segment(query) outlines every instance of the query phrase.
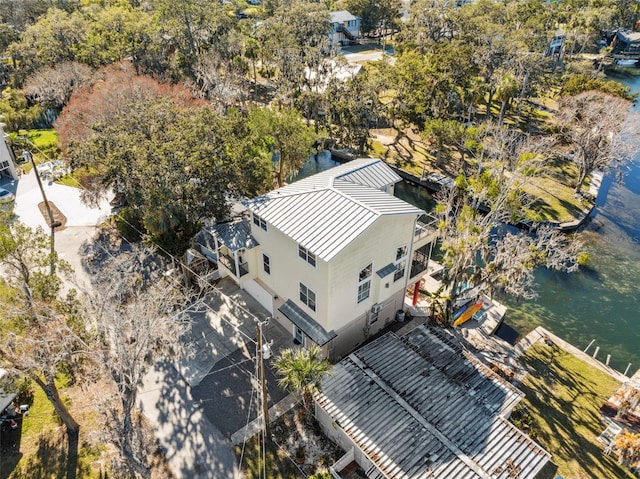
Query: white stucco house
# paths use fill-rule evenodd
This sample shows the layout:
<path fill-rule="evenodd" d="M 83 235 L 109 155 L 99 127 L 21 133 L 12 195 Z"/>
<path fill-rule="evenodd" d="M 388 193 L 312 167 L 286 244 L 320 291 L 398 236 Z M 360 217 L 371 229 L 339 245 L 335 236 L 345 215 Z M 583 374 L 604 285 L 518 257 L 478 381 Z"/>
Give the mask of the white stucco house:
<path fill-rule="evenodd" d="M 336 11 L 330 12 L 330 21 L 332 26 L 330 42 L 332 46 L 346 44 L 356 41 L 360 38 L 360 33 L 361 19 L 358 17 L 345 10 Z"/>
<path fill-rule="evenodd" d="M 3 131 L 4 124 L 0 122 L 0 182 L 4 177 L 15 181 L 19 177 L 16 165 L 16 159 L 10 146 L 8 135 Z"/>
<path fill-rule="evenodd" d="M 306 346 L 314 343 L 323 348 L 327 358 L 338 359 L 394 320 L 398 311 L 403 309 L 405 292 L 410 281 L 420 278 L 427 268 L 429 248 L 436 235 L 435 226 L 424 221 L 424 211 L 394 196 L 392 187 L 401 179 L 383 160 L 367 158 L 352 161 L 278 189 L 248 202 L 244 218 L 204 228 L 197 237 L 203 254 L 218 264 L 221 277 L 229 276 L 261 303 L 275 319 L 291 332 L 292 342 Z"/>

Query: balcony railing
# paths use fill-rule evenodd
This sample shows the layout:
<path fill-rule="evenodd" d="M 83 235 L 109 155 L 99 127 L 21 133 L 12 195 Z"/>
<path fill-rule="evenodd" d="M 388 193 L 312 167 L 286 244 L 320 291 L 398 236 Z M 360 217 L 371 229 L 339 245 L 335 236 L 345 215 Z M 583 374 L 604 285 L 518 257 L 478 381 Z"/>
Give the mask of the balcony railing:
<path fill-rule="evenodd" d="M 218 257 L 218 261 L 226 267 L 232 274 L 236 275 L 236 263 L 234 258 L 230 256 L 221 253 Z M 249 273 L 248 266 L 249 265 L 245 262 L 238 264 L 239 276 L 237 277 L 241 277 Z"/>
<path fill-rule="evenodd" d="M 416 223 L 415 230 L 415 235 L 414 240 L 417 241 L 424 238 L 437 232 L 437 218 L 430 214 L 425 214 L 420 217 Z"/>

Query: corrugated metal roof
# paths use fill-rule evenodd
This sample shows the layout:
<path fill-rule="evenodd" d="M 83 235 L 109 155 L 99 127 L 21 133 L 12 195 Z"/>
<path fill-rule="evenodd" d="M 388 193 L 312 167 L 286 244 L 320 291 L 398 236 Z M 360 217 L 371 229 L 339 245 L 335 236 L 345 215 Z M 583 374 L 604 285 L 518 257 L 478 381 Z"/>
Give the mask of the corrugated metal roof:
<path fill-rule="evenodd" d="M 359 159 L 317 174 L 274 191 L 248 202 L 249 208 L 268 223 L 299 243 L 324 261 L 329 261 L 382 215 L 423 215 L 424 211 L 381 190 L 400 179 L 395 172 L 379 159 Z"/>
<path fill-rule="evenodd" d="M 388 478 L 408 479 L 428 477 L 441 477 L 451 479 L 499 478 L 518 477 L 522 479 L 533 478 L 551 458 L 546 451 L 507 421 L 502 414 L 513 406 L 523 394 L 475 360 L 469 357 L 447 338 L 446 332 L 421 326 L 402 338 L 390 333 L 362 348 L 334 366 L 333 374 L 323 379 L 321 392 L 316 397 L 319 404 L 367 455 Z"/>
<path fill-rule="evenodd" d="M 322 326 L 318 323 L 291 300 L 287 300 L 279 309 L 288 319 L 298 327 L 314 342 L 319 346 L 322 346 L 336 337 L 337 335 L 334 331 L 326 332 Z"/>

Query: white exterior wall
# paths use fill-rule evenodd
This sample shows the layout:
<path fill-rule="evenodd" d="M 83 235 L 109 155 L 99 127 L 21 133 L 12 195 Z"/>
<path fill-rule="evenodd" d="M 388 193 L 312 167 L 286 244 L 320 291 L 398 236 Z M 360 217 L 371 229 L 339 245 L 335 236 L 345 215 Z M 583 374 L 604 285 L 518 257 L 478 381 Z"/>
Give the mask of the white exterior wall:
<path fill-rule="evenodd" d="M 381 216 L 373 225 L 328 263 L 317 258 L 315 268 L 298 256 L 298 244 L 278 230 L 268 225 L 267 232 L 252 224 L 252 234 L 260 245 L 250 265 L 252 273 L 247 276 L 246 289 L 278 319 L 293 335 L 293 327 L 276 309 L 288 299 L 292 300 L 328 332 L 335 331 L 338 336 L 334 341 L 331 356 L 342 356 L 395 319 L 396 311 L 402 308 L 406 285 L 406 279 L 410 271 L 411 247 L 415 225 L 415 216 L 409 215 Z M 405 245 L 407 253 L 404 277 L 394 282 L 392 273 L 381 279 L 375 272 L 395 261 L 397 248 Z M 370 296 L 361 303 L 357 302 L 359 272 L 370 263 L 373 263 Z M 299 300 L 299 285 L 300 281 L 316 293 L 316 309 L 315 313 Z M 375 304 L 382 304 L 376 323 L 370 323 L 371 308 Z M 263 253 L 270 257 L 271 275 L 265 274 L 261 258 Z M 258 287 L 251 278 L 256 278 L 267 287 Z M 273 295 L 270 301 L 266 296 L 270 290 Z"/>
<path fill-rule="evenodd" d="M 252 224 L 252 234 L 260 245 L 256 261 L 257 277 L 272 290 L 283 300 L 291 299 L 311 317 L 329 331 L 326 322 L 329 301 L 328 290 L 328 264 L 316 257 L 316 268 L 298 256 L 298 244 L 278 230 L 268 225 L 267 232 Z M 316 312 L 313 311 L 299 300 L 299 285 L 300 281 L 316 293 Z M 269 275 L 264 272 L 262 261 L 262 252 L 270 258 L 271 274 Z"/>
<path fill-rule="evenodd" d="M 394 319 L 396 309 L 389 311 L 390 307 L 399 294 L 400 300 L 397 309 L 402 305 L 401 299 L 405 289 L 406 276 L 409 272 L 410 252 L 414 229 L 415 217 L 410 215 L 381 217 L 362 235 L 353 242 L 330 262 L 329 293 L 331 299 L 327 329 L 339 331 L 349 322 L 359 317 L 365 317 L 375 303 L 384 304 L 376 326 L 381 322 L 384 327 L 384 320 L 390 315 L 390 320 Z M 396 249 L 406 245 L 407 251 L 405 277 L 394 282 L 393 273 L 381 279 L 376 273 L 376 271 L 395 261 Z M 371 262 L 373 263 L 371 293 L 368 299 L 357 304 L 358 278 L 359 272 Z"/>
<path fill-rule="evenodd" d="M 5 140 L 5 134 L 2 128 L 2 124 L 0 124 L 0 173 L 9 177 L 15 180 L 18 179 L 18 175 L 17 170 L 12 157 L 9 151 L 9 148 Z"/>

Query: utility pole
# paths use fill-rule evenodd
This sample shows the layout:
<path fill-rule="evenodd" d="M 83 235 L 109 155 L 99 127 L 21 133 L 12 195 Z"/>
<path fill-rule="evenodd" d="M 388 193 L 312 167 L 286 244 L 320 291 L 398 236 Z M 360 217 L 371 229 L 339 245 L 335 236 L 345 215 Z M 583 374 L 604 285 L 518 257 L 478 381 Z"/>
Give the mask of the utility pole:
<path fill-rule="evenodd" d="M 268 410 L 267 393 L 266 388 L 264 368 L 263 348 L 262 337 L 262 328 L 263 324 L 267 324 L 269 319 L 262 321 L 256 318 L 257 326 L 257 345 L 258 369 L 261 391 L 262 412 L 264 419 L 264 440 L 265 442 L 271 438 L 270 426 Z"/>
<path fill-rule="evenodd" d="M 37 167 L 31 152 L 27 150 L 23 150 L 22 155 L 25 160 L 32 163 L 35 174 L 43 199 L 45 207 L 49 218 L 50 229 L 50 274 L 52 277 L 55 273 L 55 228 L 61 226 L 61 223 L 55 221 L 51 208 L 46 196 Z"/>

